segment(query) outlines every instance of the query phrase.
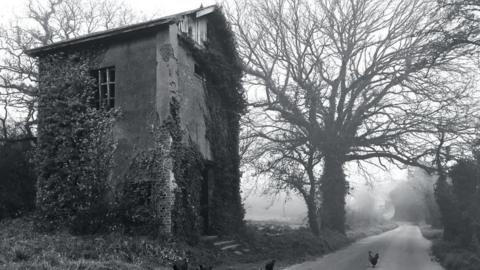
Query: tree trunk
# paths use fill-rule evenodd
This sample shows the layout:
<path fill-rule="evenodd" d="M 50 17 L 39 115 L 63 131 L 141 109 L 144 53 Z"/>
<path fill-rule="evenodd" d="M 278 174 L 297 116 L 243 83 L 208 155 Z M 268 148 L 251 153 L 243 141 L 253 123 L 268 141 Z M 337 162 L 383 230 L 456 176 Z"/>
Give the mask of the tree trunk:
<path fill-rule="evenodd" d="M 320 228 L 318 212 L 317 206 L 316 206 L 314 198 L 304 198 L 307 206 L 308 214 L 308 221 L 311 232 L 316 236 L 319 236 L 320 232 Z"/>
<path fill-rule="evenodd" d="M 348 191 L 348 187 L 343 170 L 343 161 L 334 154 L 327 154 L 325 156 L 324 170 L 321 181 L 322 203 L 321 212 L 322 228 L 337 231 L 343 234 L 345 233 L 345 197 Z"/>
<path fill-rule="evenodd" d="M 435 196 L 439 209 L 444 230 L 443 235 L 444 240 L 451 241 L 455 239 L 458 234 L 458 224 L 460 217 L 458 214 L 458 209 L 453 201 L 451 192 L 446 181 L 446 175 L 441 174 L 438 179 L 435 188 Z"/>

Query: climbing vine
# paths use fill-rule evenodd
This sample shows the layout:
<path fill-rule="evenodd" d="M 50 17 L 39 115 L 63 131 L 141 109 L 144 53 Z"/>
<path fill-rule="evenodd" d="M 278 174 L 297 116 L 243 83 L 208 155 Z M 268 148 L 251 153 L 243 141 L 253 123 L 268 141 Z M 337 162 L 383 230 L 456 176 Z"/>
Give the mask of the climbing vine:
<path fill-rule="evenodd" d="M 64 225 L 76 232 L 83 233 L 94 231 L 98 229 L 107 210 L 105 195 L 108 191 L 107 182 L 112 162 L 112 158 L 115 145 L 112 134 L 113 123 L 117 112 L 113 110 L 98 110 L 91 106 L 96 89 L 95 81 L 89 73 L 93 66 L 95 57 L 85 53 L 79 53 L 67 55 L 59 53 L 42 58 L 40 62 L 40 74 L 38 108 L 38 143 L 36 153 L 36 167 L 38 174 L 37 204 L 38 216 L 42 224 L 48 228 L 52 229 L 57 226 Z"/>
<path fill-rule="evenodd" d="M 168 228 L 170 225 L 164 217 L 170 214 L 169 203 L 170 198 L 169 173 L 171 169 L 170 154 L 171 149 L 169 125 L 157 123 L 152 130 L 154 141 L 153 147 L 140 152 L 132 159 L 130 166 L 124 178 L 125 183 L 122 194 L 119 197 L 119 213 L 122 218 L 122 223 L 129 233 L 140 234 L 160 235 L 169 233 Z"/>
<path fill-rule="evenodd" d="M 242 228 L 244 213 L 240 195 L 240 180 L 239 133 L 240 129 L 239 122 L 241 116 L 245 111 L 245 101 L 241 82 L 242 76 L 242 65 L 236 49 L 234 36 L 229 25 L 221 11 L 218 10 L 209 15 L 208 30 L 208 40 L 203 48 L 197 47 L 194 42 L 186 36 L 181 39 L 191 52 L 195 60 L 203 69 L 206 80 L 206 98 L 208 110 L 207 121 L 207 136 L 215 164 L 212 169 L 214 181 L 212 208 L 212 233 L 230 234 L 240 232 Z"/>

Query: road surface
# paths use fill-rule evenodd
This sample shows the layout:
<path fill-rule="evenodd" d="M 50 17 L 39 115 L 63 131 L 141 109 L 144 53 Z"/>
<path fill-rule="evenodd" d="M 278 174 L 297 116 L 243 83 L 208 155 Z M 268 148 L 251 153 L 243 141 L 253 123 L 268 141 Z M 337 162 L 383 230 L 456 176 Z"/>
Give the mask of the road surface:
<path fill-rule="evenodd" d="M 381 256 L 375 269 L 384 270 L 444 270 L 437 262 L 432 261 L 429 254 L 431 243 L 421 235 L 420 229 L 416 226 L 412 225 L 400 225 L 399 227 L 391 231 L 375 236 L 362 239 L 343 249 L 333 253 L 324 256 L 315 261 L 307 262 L 291 266 L 285 269 L 292 270 L 362 270 L 366 269 L 373 270 L 368 260 L 368 251 L 378 252 Z"/>

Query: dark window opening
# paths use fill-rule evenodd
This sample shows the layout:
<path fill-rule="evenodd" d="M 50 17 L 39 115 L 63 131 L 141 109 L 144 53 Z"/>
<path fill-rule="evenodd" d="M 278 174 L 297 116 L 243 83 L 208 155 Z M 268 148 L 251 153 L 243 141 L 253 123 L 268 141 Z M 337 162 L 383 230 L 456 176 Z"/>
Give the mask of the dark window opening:
<path fill-rule="evenodd" d="M 92 74 L 96 79 L 97 87 L 93 99 L 93 105 L 98 109 L 110 109 L 115 107 L 115 67 L 108 67 L 93 71 Z"/>
<path fill-rule="evenodd" d="M 213 192 L 213 168 L 212 164 L 207 164 L 203 172 L 203 176 L 200 194 L 200 215 L 202 219 L 202 232 L 205 236 L 210 234 L 210 227 L 211 223 L 210 218 L 211 212 L 210 214 L 211 203 Z"/>
<path fill-rule="evenodd" d="M 202 77 L 203 79 L 204 75 L 204 72 L 202 68 L 197 64 L 195 64 L 194 67 L 194 73 L 198 76 Z"/>
<path fill-rule="evenodd" d="M 193 30 L 191 26 L 189 26 L 188 29 L 188 36 L 191 38 L 193 38 Z"/>

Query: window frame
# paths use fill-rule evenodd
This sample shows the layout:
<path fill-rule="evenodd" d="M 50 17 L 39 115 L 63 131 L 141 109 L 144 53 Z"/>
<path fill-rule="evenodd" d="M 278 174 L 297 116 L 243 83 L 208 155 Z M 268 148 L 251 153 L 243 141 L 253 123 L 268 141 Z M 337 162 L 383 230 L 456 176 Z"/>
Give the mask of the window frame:
<path fill-rule="evenodd" d="M 95 75 L 97 86 L 95 97 L 95 104 L 98 109 L 110 109 L 115 108 L 116 88 L 116 71 L 115 66 L 107 66 L 109 67 L 104 67 L 96 69 L 91 72 Z"/>

